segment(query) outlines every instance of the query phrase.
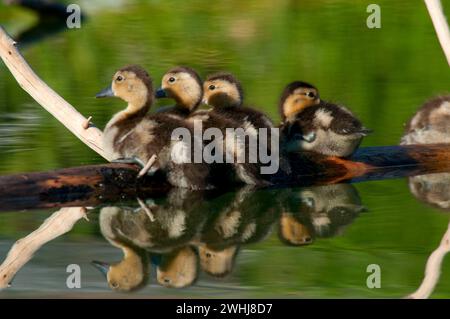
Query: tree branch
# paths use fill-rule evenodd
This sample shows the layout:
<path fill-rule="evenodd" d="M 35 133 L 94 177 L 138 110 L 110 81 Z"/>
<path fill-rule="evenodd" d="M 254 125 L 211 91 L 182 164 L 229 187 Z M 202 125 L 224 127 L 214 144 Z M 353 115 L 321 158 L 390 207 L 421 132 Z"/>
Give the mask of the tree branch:
<path fill-rule="evenodd" d="M 101 141 L 102 131 L 92 126 L 85 128 L 86 118 L 82 115 L 71 105 L 54 91 L 43 81 L 37 76 L 16 48 L 16 42 L 10 38 L 1 25 L 0 28 L 0 56 L 21 87 L 37 101 L 42 106 L 84 143 L 105 159 L 110 160 L 103 149 Z"/>
<path fill-rule="evenodd" d="M 6 258 L 0 266 L 0 290 L 8 287 L 16 274 L 33 256 L 44 244 L 70 231 L 78 220 L 86 216 L 86 209 L 81 207 L 73 207 L 71 208 L 63 208 L 53 214 L 48 218 L 44 222 L 39 228 L 25 237 L 16 241 L 10 250 Z"/>
<path fill-rule="evenodd" d="M 450 66 L 450 32 L 449 27 L 446 20 L 440 0 L 424 0 L 431 18 L 438 37 L 440 43 L 446 57 L 448 63 Z"/>
<path fill-rule="evenodd" d="M 450 222 L 448 228 L 443 237 L 439 246 L 429 257 L 427 261 L 424 278 L 419 288 L 413 293 L 406 298 L 414 299 L 425 299 L 429 297 L 432 293 L 439 279 L 441 271 L 442 262 L 444 257 L 450 250 Z"/>

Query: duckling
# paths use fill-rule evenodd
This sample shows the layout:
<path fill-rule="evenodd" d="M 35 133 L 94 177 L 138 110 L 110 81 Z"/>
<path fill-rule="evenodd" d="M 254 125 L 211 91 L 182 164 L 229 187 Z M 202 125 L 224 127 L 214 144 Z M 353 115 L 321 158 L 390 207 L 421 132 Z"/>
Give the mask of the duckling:
<path fill-rule="evenodd" d="M 114 246 L 119 248 L 123 251 L 124 257 L 120 262 L 113 264 L 97 261 L 91 263 L 106 276 L 110 288 L 116 291 L 127 292 L 142 288 L 148 282 L 149 266 L 149 262 L 146 251 L 136 246 L 129 241 L 116 229 L 111 227 L 113 225 L 110 221 L 111 217 L 118 213 L 122 210 L 117 207 L 104 207 L 100 213 L 100 229 L 103 236 Z"/>
<path fill-rule="evenodd" d="M 431 174 L 421 175 L 409 177 L 408 184 L 411 192 L 417 199 L 441 210 L 446 212 L 450 212 L 450 173 L 435 173 Z"/>
<path fill-rule="evenodd" d="M 203 95 L 203 83 L 198 73 L 191 68 L 185 67 L 177 67 L 170 70 L 163 76 L 161 88 L 156 93 L 157 98 L 167 97 L 176 100 L 176 105 L 171 107 L 165 108 L 159 112 L 173 116 L 186 119 L 190 124 L 195 125 L 201 122 L 203 134 L 209 129 L 218 129 L 222 133 L 222 137 L 214 135 L 210 137 L 211 142 L 215 142 L 215 152 L 222 151 L 214 156 L 216 160 L 209 164 L 213 184 L 219 184 L 223 186 L 235 183 L 231 165 L 226 163 L 224 148 L 224 141 L 223 137 L 226 133 L 226 128 L 233 127 L 233 122 L 224 117 L 214 113 L 206 109 L 196 110 L 202 101 Z M 205 141 L 204 146 L 210 142 Z"/>
<path fill-rule="evenodd" d="M 201 102 L 203 94 L 202 81 L 197 72 L 191 68 L 182 66 L 173 68 L 164 74 L 160 88 L 156 91 L 156 98 L 171 98 L 176 101 L 176 105 L 158 109 L 157 112 L 161 112 L 177 118 L 186 118 L 197 109 Z"/>
<path fill-rule="evenodd" d="M 264 142 L 260 134 L 259 129 L 266 129 L 267 133 L 267 140 L 264 146 L 267 148 L 268 153 L 270 153 L 271 128 L 273 128 L 273 124 L 269 118 L 263 113 L 248 107 L 243 107 L 243 91 L 240 83 L 231 73 L 218 73 L 212 75 L 207 78 L 203 85 L 204 91 L 203 101 L 213 108 L 210 113 L 227 120 L 227 124 L 229 128 L 242 128 L 247 136 L 260 144 Z M 264 176 L 260 171 L 261 163 L 258 158 L 256 163 L 251 163 L 249 159 L 253 157 L 256 159 L 258 150 L 254 150 L 248 146 L 250 143 L 236 143 L 234 136 L 224 140 L 227 147 L 227 152 L 231 152 L 235 163 L 234 165 L 237 176 L 244 183 L 256 185 L 265 185 L 270 184 L 270 176 Z M 235 158 L 245 159 L 243 163 Z"/>
<path fill-rule="evenodd" d="M 166 253 L 185 245 L 195 238 L 202 228 L 207 216 L 202 209 L 204 200 L 203 192 L 195 191 L 184 188 L 178 188 L 174 187 L 164 199 L 158 200 L 146 200 L 146 205 L 153 217 L 153 221 L 148 215 L 144 208 L 139 205 L 101 211 L 100 218 L 102 229 L 112 229 L 128 242 L 140 248 L 157 253 Z M 136 210 L 134 206 L 138 207 Z"/>
<path fill-rule="evenodd" d="M 405 133 L 401 140 L 401 145 L 416 144 L 449 143 L 450 143 L 450 95 L 446 95 L 435 98 L 425 103 L 416 113 L 406 125 Z"/>
<path fill-rule="evenodd" d="M 450 95 L 445 95 L 434 98 L 424 104 L 409 121 L 406 126 L 405 133 L 401 140 L 401 145 L 418 144 L 450 143 Z M 431 174 L 410 177 L 408 182 L 411 193 L 418 199 L 444 211 L 450 211 L 450 173 L 435 173 Z"/>
<path fill-rule="evenodd" d="M 282 242 L 288 245 L 297 246 L 309 245 L 313 242 L 311 233 L 306 221 L 304 221 L 299 218 L 295 214 L 288 212 L 283 212 L 280 217 L 279 228 L 279 237 Z"/>
<path fill-rule="evenodd" d="M 351 223 L 361 212 L 366 211 L 366 209 L 362 204 L 357 190 L 351 184 L 337 184 L 302 188 L 286 197 L 282 204 L 283 210 L 280 221 L 280 230 L 279 235 L 283 242 L 292 245 L 300 245 L 311 244 L 316 236 L 321 237 L 330 237 L 343 232 L 344 227 Z"/>
<path fill-rule="evenodd" d="M 372 131 L 365 128 L 362 124 L 348 109 L 343 106 L 330 103 L 320 99 L 318 89 L 311 84 L 299 81 L 289 83 L 284 90 L 280 99 L 279 107 L 281 117 L 283 121 L 280 129 L 280 133 L 283 145 L 286 151 L 290 152 L 303 151 L 311 151 L 329 156 L 346 157 L 350 156 L 357 148 L 360 144 L 364 136 Z"/>
<path fill-rule="evenodd" d="M 162 256 L 161 261 L 157 268 L 157 281 L 162 285 L 166 287 L 181 288 L 187 287 L 193 284 L 197 277 L 198 273 L 197 267 L 198 263 L 198 257 L 193 248 L 189 246 L 185 246 Z"/>
<path fill-rule="evenodd" d="M 172 135 L 176 129 L 185 128 L 192 134 L 193 128 L 183 120 L 163 113 L 155 114 L 147 114 L 154 101 L 154 93 L 151 76 L 141 67 L 136 65 L 131 65 L 118 70 L 113 77 L 112 85 L 98 94 L 97 98 L 116 96 L 129 103 L 127 108 L 113 116 L 104 129 L 103 140 L 103 147 L 116 162 L 137 163 L 143 168 L 139 174 L 141 176 L 146 173 L 154 174 L 157 170 L 162 170 L 167 176 L 168 181 L 174 186 L 195 189 L 205 189 L 213 187 L 208 180 L 209 170 L 207 165 L 195 162 L 181 151 L 186 149 L 185 141 L 172 141 Z M 175 155 L 181 158 L 174 162 L 173 155 L 175 146 L 176 150 Z"/>
<path fill-rule="evenodd" d="M 230 274 L 233 269 L 235 262 L 235 260 L 239 250 L 238 246 L 232 246 L 222 249 L 218 249 L 212 248 L 206 245 L 200 245 L 198 247 L 200 262 L 201 267 L 204 272 L 212 276 L 217 277 L 225 277 Z"/>

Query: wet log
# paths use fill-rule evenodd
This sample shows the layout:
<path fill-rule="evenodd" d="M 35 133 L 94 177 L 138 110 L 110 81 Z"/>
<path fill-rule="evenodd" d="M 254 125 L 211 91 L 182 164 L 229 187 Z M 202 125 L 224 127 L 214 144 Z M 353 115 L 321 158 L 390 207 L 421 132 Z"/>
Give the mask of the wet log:
<path fill-rule="evenodd" d="M 171 187 L 162 175 L 146 176 L 140 179 L 136 178 L 139 170 L 137 166 L 125 164 L 104 164 L 61 169 L 48 172 L 17 174 L 5 176 L 0 176 L 0 211 L 7 211 L 37 208 L 83 206 L 93 206 L 130 199 L 165 196 Z M 349 159 L 337 158 L 305 153 L 292 154 L 290 160 L 293 170 L 290 178 L 276 183 L 275 187 L 307 186 L 395 178 L 431 173 L 450 172 L 450 145 L 445 144 L 419 145 L 376 147 L 361 148 Z"/>

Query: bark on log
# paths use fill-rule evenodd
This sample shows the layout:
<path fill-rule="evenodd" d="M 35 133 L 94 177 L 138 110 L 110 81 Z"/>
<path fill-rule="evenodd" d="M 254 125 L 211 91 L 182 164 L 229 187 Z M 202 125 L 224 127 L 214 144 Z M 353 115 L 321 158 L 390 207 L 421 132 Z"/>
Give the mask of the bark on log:
<path fill-rule="evenodd" d="M 171 187 L 161 175 L 146 176 L 141 179 L 136 179 L 139 170 L 137 166 L 122 164 L 105 164 L 62 169 L 48 172 L 9 175 L 0 177 L 0 211 L 6 211 L 36 208 L 43 208 L 73 206 L 95 206 L 108 202 L 115 202 L 119 200 L 151 197 L 153 198 L 165 195 Z M 279 182 L 275 187 L 292 186 L 304 186 L 330 184 L 342 182 L 354 182 L 411 176 L 429 173 L 446 172 L 450 171 L 450 144 L 437 144 L 435 145 L 416 145 L 362 148 L 351 159 L 345 159 L 309 154 L 293 154 L 290 158 L 293 168 L 292 179 Z"/>

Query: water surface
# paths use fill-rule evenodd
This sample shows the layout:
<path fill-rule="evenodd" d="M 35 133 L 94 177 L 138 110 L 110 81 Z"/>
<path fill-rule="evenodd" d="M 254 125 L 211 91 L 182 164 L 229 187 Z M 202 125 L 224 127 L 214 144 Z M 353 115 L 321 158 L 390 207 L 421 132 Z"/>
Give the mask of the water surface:
<path fill-rule="evenodd" d="M 164 72 L 174 65 L 185 64 L 195 68 L 203 75 L 220 70 L 232 71 L 243 82 L 247 103 L 262 109 L 278 122 L 277 101 L 284 85 L 295 79 L 310 81 L 319 87 L 322 97 L 348 105 L 374 133 L 364 141 L 363 146 L 396 145 L 403 132 L 403 125 L 427 98 L 448 92 L 448 68 L 423 3 L 405 1 L 378 1 L 382 10 L 382 28 L 370 30 L 366 26 L 368 1 L 227 1 L 222 2 L 198 1 L 156 1 L 107 1 L 94 4 L 89 1 L 70 1 L 80 4 L 87 17 L 81 29 L 60 31 L 33 42 L 24 37 L 22 52 L 35 71 L 52 87 L 86 116 L 93 116 L 94 123 L 101 128 L 122 105 L 121 101 L 99 102 L 92 97 L 108 83 L 114 71 L 123 65 L 138 63 L 147 68 L 158 83 Z M 81 219 L 70 232 L 44 245 L 16 275 L 11 287 L 0 292 L 0 298 L 24 296 L 79 297 L 99 296 L 218 297 L 385 297 L 400 298 L 412 293 L 421 284 L 427 259 L 438 245 L 449 223 L 448 212 L 417 199 L 411 192 L 406 178 L 341 186 L 333 192 L 318 188 L 250 192 L 245 199 L 252 205 L 234 208 L 242 214 L 233 240 L 211 242 L 209 231 L 215 227 L 214 217 L 234 207 L 239 198 L 239 191 L 222 195 L 199 206 L 195 213 L 200 219 L 185 229 L 196 234 L 176 247 L 190 247 L 195 256 L 202 245 L 209 244 L 221 251 L 236 246 L 228 276 L 209 275 L 196 258 L 198 279 L 183 289 L 169 289 L 157 282 L 156 271 L 164 254 L 169 255 L 173 247 L 150 247 L 154 256 L 148 260 L 149 277 L 145 287 L 131 294 L 122 295 L 110 289 L 104 277 L 89 263 L 94 260 L 116 263 L 123 258 L 121 249 L 111 244 L 100 230 L 101 207 L 89 212 L 89 222 Z M 66 167 L 102 163 L 102 159 L 81 143 L 25 93 L 24 93 L 2 63 L 0 70 L 0 174 L 49 170 Z M 56 209 L 7 212 L 0 215 L 0 255 L 5 257 L 14 242 L 38 228 Z M 16 39 L 37 24 L 37 18 L 31 11 L 0 5 L 0 22 Z M 450 297 L 450 266 L 447 258 L 442 265 L 442 275 L 431 297 L 437 298 Z M 83 272 L 81 289 L 68 289 L 66 267 L 70 264 L 78 264 Z M 310 237 L 301 245 L 289 245 L 281 233 L 280 224 L 291 222 L 299 238 Z M 368 264 L 381 266 L 381 289 L 369 289 L 366 284 Z M 264 234 L 255 238 L 244 236 L 245 228 L 263 224 Z M 172 209 L 170 198 L 166 200 L 165 208 Z M 138 209 L 137 201 L 128 205 Z M 131 208 L 120 206 L 121 213 Z"/>

